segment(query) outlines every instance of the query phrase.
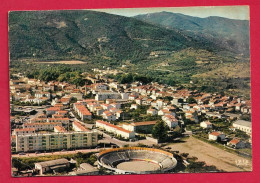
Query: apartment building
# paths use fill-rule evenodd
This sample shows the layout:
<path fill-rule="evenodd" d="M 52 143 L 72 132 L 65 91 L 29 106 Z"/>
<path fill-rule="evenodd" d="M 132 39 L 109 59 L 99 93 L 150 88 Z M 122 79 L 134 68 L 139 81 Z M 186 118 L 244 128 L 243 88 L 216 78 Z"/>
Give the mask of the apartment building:
<path fill-rule="evenodd" d="M 118 136 L 120 136 L 126 139 L 131 139 L 135 137 L 135 132 L 127 130 L 112 124 L 101 120 L 97 120 L 96 123 L 96 127 L 98 127 L 104 129 L 109 132 L 116 134 Z"/>
<path fill-rule="evenodd" d="M 92 119 L 92 115 L 90 111 L 83 105 L 85 104 L 79 103 L 74 103 L 73 106 L 73 108 L 78 115 L 80 116 L 81 120 L 85 120 L 86 119 L 90 120 Z"/>
<path fill-rule="evenodd" d="M 98 141 L 98 135 L 97 131 L 84 132 L 82 131 L 80 132 L 75 132 L 53 133 L 46 133 L 40 134 L 40 133 L 21 135 L 17 135 L 16 138 L 16 152 L 23 152 L 42 151 L 54 150 L 69 149 L 84 148 L 97 146 Z"/>
<path fill-rule="evenodd" d="M 36 130 L 34 131 L 49 130 L 53 130 L 55 126 L 62 126 L 62 123 L 60 122 L 46 122 L 44 123 L 25 123 L 23 124 L 23 128 L 33 128 Z"/>

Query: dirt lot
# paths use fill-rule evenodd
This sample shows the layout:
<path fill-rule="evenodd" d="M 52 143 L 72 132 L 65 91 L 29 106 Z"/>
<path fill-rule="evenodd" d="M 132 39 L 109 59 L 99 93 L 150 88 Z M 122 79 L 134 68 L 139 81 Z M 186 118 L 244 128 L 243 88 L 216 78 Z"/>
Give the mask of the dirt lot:
<path fill-rule="evenodd" d="M 47 62 L 41 61 L 37 63 L 42 63 L 57 64 L 71 64 L 69 65 L 78 64 L 86 64 L 87 62 L 73 60 L 69 61 L 57 61 Z"/>
<path fill-rule="evenodd" d="M 181 143 L 176 143 L 169 145 L 167 145 L 173 149 L 171 150 L 178 151 L 181 153 L 189 153 L 190 156 L 194 156 L 198 158 L 199 161 L 203 161 L 207 164 L 216 166 L 217 168 L 228 172 L 243 171 L 251 171 L 252 167 L 252 163 L 250 159 L 244 158 L 234 154 L 227 152 L 226 151 L 207 143 L 199 140 L 193 137 L 189 137 L 191 138 L 185 139 L 185 142 Z"/>

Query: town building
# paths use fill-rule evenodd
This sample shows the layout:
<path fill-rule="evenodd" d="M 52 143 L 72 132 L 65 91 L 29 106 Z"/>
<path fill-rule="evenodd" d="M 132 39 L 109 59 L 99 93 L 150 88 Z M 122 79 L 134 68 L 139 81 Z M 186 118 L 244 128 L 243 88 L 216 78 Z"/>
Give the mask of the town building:
<path fill-rule="evenodd" d="M 54 132 L 57 132 L 62 133 L 67 132 L 65 128 L 61 126 L 55 126 L 54 128 Z"/>
<path fill-rule="evenodd" d="M 167 115 L 162 116 L 162 120 L 170 127 L 168 128 L 175 128 L 178 124 L 178 120 L 174 117 L 176 116 L 172 115 L 167 114 Z"/>
<path fill-rule="evenodd" d="M 45 130 L 49 131 L 54 129 L 55 126 L 62 126 L 62 123 L 60 122 L 46 122 L 44 123 L 25 123 L 23 124 L 23 128 L 34 128 L 36 132 L 37 131 L 40 131 Z"/>
<path fill-rule="evenodd" d="M 120 93 L 112 92 L 99 92 L 97 95 L 96 93 L 95 100 L 100 101 L 108 99 L 122 99 L 122 97 Z"/>
<path fill-rule="evenodd" d="M 252 123 L 249 121 L 242 120 L 238 120 L 234 122 L 233 125 L 234 128 L 245 132 L 250 135 L 252 134 Z"/>
<path fill-rule="evenodd" d="M 109 132 L 116 134 L 118 136 L 120 136 L 126 139 L 131 139 L 135 137 L 135 133 L 132 131 L 127 130 L 125 129 L 112 124 L 101 120 L 97 120 L 96 123 L 96 127 L 104 129 Z"/>
<path fill-rule="evenodd" d="M 127 130 L 136 132 L 145 133 L 151 133 L 153 127 L 156 123 L 156 121 L 146 121 L 142 122 L 136 122 L 128 124 L 123 124 L 122 127 Z"/>
<path fill-rule="evenodd" d="M 213 128 L 212 127 L 212 123 L 211 123 L 208 121 L 204 121 L 200 123 L 200 127 L 204 128 L 205 129 Z"/>
<path fill-rule="evenodd" d="M 213 141 L 221 140 L 221 141 L 225 139 L 225 134 L 222 134 L 224 133 L 213 131 L 215 132 L 210 133 L 209 136 L 209 140 L 215 140 Z"/>
<path fill-rule="evenodd" d="M 86 128 L 86 127 L 81 124 L 80 123 L 80 122 L 75 121 L 72 123 L 72 127 L 74 131 L 90 131 L 90 130 Z"/>
<path fill-rule="evenodd" d="M 73 106 L 73 108 L 77 114 L 78 114 L 81 119 L 82 120 L 86 120 L 86 119 L 90 120 L 92 119 L 92 115 L 90 111 L 83 105 L 85 104 L 79 103 L 74 103 Z"/>
<path fill-rule="evenodd" d="M 72 149 L 81 148 L 94 147 L 97 145 L 98 141 L 98 133 L 95 131 L 90 131 L 85 132 L 67 132 L 61 133 L 57 132 L 51 133 L 39 133 L 23 135 L 16 135 L 16 152 L 24 152 L 43 151 L 55 150 L 68 149 Z"/>
<path fill-rule="evenodd" d="M 70 165 L 69 161 L 67 159 L 63 158 L 62 159 L 58 159 L 54 160 L 41 162 L 37 163 L 35 163 L 35 169 L 38 170 L 40 175 L 44 175 L 42 174 L 53 171 L 60 171 L 65 169 L 69 167 Z"/>
<path fill-rule="evenodd" d="M 227 145 L 237 149 L 244 148 L 246 147 L 245 143 L 241 141 L 238 139 L 235 138 L 233 139 L 229 142 L 228 141 Z"/>
<path fill-rule="evenodd" d="M 35 128 L 24 128 L 22 129 L 14 129 L 13 134 L 14 135 L 22 135 L 35 133 Z"/>

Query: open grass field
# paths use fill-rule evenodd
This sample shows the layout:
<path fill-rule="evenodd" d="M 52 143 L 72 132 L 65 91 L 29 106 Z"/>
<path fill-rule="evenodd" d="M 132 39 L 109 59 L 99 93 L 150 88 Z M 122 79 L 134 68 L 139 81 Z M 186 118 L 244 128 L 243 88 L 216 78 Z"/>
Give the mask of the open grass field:
<path fill-rule="evenodd" d="M 208 165 L 213 165 L 217 167 L 219 169 L 229 172 L 250 171 L 252 170 L 252 160 L 248 158 L 244 158 L 242 157 L 226 151 L 210 144 L 197 139 L 193 137 L 191 137 L 186 139 L 185 138 L 184 142 L 172 144 L 168 145 L 168 146 L 172 148 L 173 151 L 179 151 L 179 153 L 189 153 L 189 156 L 193 156 L 197 157 L 199 161 L 203 161 Z"/>

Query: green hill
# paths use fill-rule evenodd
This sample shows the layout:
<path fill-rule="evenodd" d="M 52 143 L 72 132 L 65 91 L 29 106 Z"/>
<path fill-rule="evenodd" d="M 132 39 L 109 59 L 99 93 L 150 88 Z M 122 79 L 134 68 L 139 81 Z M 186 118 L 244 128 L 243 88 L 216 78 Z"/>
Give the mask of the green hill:
<path fill-rule="evenodd" d="M 120 70 L 124 73 L 131 73 L 146 77 L 153 81 L 170 85 L 183 86 L 210 92 L 228 91 L 228 93 L 250 96 L 250 71 L 249 46 L 249 21 L 234 20 L 217 17 L 199 18 L 178 14 L 163 12 L 137 16 L 133 18 L 86 10 L 70 10 L 68 11 L 17 11 L 9 13 L 9 44 L 11 61 L 22 61 L 22 62 L 11 62 L 10 70 L 29 73 L 34 69 L 34 73 L 46 69 L 46 63 L 23 62 L 24 61 L 73 60 L 87 61 L 87 64 L 69 66 L 74 71 L 85 72 L 97 67 L 108 66 L 114 69 Z M 53 64 L 52 69 L 59 68 L 60 64 Z M 61 74 L 67 73 L 66 69 L 58 70 Z M 121 68 L 122 64 L 127 65 L 127 68 Z M 27 64 L 31 64 L 29 68 Z"/>
<path fill-rule="evenodd" d="M 35 59 L 55 60 L 70 59 L 79 59 L 86 60 L 95 57 L 101 57 L 111 59 L 139 59 L 146 58 L 153 51 L 163 50 L 174 51 L 189 47 L 198 47 L 211 48 L 210 44 L 199 44 L 190 37 L 174 30 L 170 30 L 141 21 L 136 19 L 99 12 L 83 10 L 81 11 L 18 11 L 9 13 L 9 38 L 10 56 L 11 60 L 26 58 Z"/>
<path fill-rule="evenodd" d="M 179 13 L 163 12 L 154 13 L 135 16 L 136 19 L 140 20 L 170 29 L 182 31 L 185 34 L 200 42 L 201 41 L 206 41 L 216 46 L 238 54 L 242 54 L 249 55 L 249 21 L 245 20 L 237 20 L 213 16 L 205 18 L 202 18 L 184 15 Z"/>

